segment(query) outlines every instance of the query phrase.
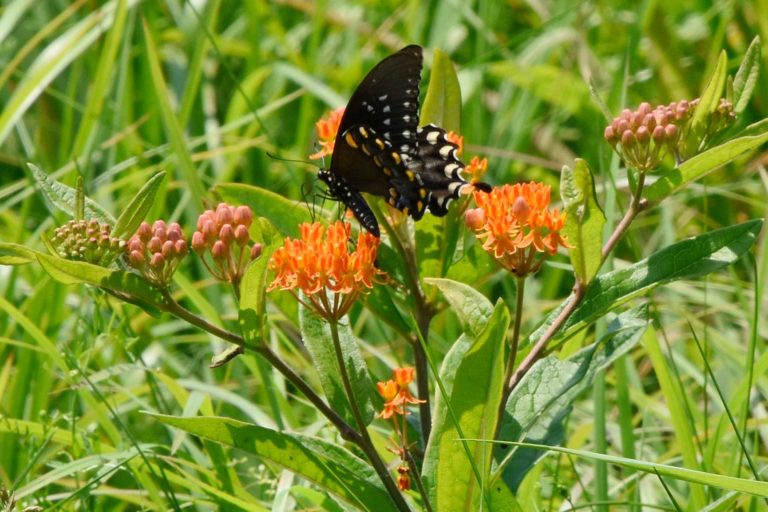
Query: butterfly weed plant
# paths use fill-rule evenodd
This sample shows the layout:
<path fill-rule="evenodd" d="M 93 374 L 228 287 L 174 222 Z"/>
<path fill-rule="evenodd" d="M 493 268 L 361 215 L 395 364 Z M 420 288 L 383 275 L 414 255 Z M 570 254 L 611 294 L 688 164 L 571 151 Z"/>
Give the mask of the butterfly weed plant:
<path fill-rule="evenodd" d="M 3 242 L 0 262 L 11 265 L 37 264 L 63 284 L 85 283 L 153 315 L 169 314 L 232 345 L 212 358 L 212 369 L 240 364 L 242 354 L 254 354 L 274 368 L 338 433 L 309 435 L 213 415 L 153 415 L 153 420 L 213 443 L 232 446 L 297 474 L 345 505 L 365 510 L 531 510 L 521 494 L 521 484 L 549 449 L 587 458 L 602 455 L 564 448 L 564 424 L 574 401 L 601 371 L 626 354 L 645 336 L 650 318 L 646 304 L 628 306 L 629 301 L 662 284 L 700 277 L 730 265 L 751 248 L 763 223 L 753 220 L 682 240 L 624 268 L 600 272 L 612 252 L 637 217 L 701 177 L 768 141 L 765 121 L 734 135 L 730 131 L 754 90 L 760 46 L 756 39 L 734 77 L 727 76 L 724 53 L 698 98 L 656 106 L 647 101 L 608 120 L 602 138 L 625 165 L 629 186 L 626 212 L 609 233 L 597 196 L 594 174 L 584 159 L 562 169 L 558 207 L 551 186 L 539 182 L 484 184 L 489 159 L 476 154 L 464 165 L 464 136 L 460 136 L 458 82 L 448 58 L 436 51 L 430 83 L 421 112 L 417 111 L 421 49 L 412 45 L 387 60 L 394 76 L 363 82 L 346 109 L 357 109 L 354 116 L 339 109 L 316 125 L 322 149 L 312 157 L 337 156 L 323 176 L 332 196 L 358 219 L 334 220 L 334 212 L 320 209 L 313 221 L 290 200 L 251 185 L 223 184 L 215 187 L 222 203 L 201 213 L 196 226 L 144 219 L 158 195 L 165 174 L 154 175 L 116 219 L 84 194 L 82 182 L 72 189 L 30 166 L 46 198 L 73 218 L 44 237 L 47 253 Z M 238 318 L 227 326 L 215 323 L 179 302 L 174 284 L 194 256 L 213 279 L 230 289 Z M 696 509 L 706 504 L 701 485 L 768 498 L 768 487 L 756 472 L 746 478 L 724 477 L 682 466 L 672 466 L 603 455 L 604 459 L 654 476 L 691 482 L 690 501 Z M 523 331 L 527 284 L 545 264 L 564 261 L 567 253 L 574 278 L 572 292 L 530 332 Z M 401 364 L 382 374 L 369 367 L 365 351 L 378 340 L 358 338 L 356 323 L 376 321 L 385 335 L 399 339 Z M 515 287 L 515 303 L 492 302 L 474 287 L 484 268 Z M 443 357 L 432 347 L 449 334 L 433 331 L 433 320 L 445 311 L 458 317 L 462 331 Z M 276 332 L 293 339 L 303 358 L 288 358 L 270 341 Z M 385 132 L 392 98 L 407 103 L 402 123 Z M 609 320 L 595 340 L 584 333 L 602 319 Z M 257 506 L 258 500 L 244 492 L 237 495 L 241 507 Z M 577 348 L 558 358 L 558 349 L 576 341 Z M 383 125 L 371 125 L 371 115 Z"/>

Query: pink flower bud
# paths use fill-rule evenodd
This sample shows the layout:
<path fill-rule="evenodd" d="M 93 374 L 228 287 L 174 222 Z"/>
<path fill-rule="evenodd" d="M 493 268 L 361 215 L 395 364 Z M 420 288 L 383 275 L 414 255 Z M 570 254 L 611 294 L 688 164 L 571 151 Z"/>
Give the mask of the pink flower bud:
<path fill-rule="evenodd" d="M 647 144 L 650 140 L 650 132 L 646 127 L 641 125 L 637 129 L 635 134 L 637 139 L 640 144 Z"/>
<path fill-rule="evenodd" d="M 192 243 L 191 241 L 192 248 L 196 253 L 201 254 L 205 251 L 207 245 L 205 241 L 205 237 L 203 235 L 200 231 L 194 231 L 192 238 Z"/>
<path fill-rule="evenodd" d="M 234 220 L 235 224 L 240 225 L 244 225 L 247 229 L 251 225 L 253 218 L 253 214 L 251 208 L 245 205 L 241 205 L 236 208 L 234 214 Z"/>
<path fill-rule="evenodd" d="M 199 215 L 197 223 L 197 230 L 202 230 L 205 223 L 209 220 L 213 220 L 214 214 L 213 210 L 206 210 L 201 214 Z"/>
<path fill-rule="evenodd" d="M 673 142 L 677 137 L 678 133 L 678 127 L 675 125 L 670 124 L 665 127 L 665 132 L 667 139 L 669 142 Z"/>
<path fill-rule="evenodd" d="M 172 259 L 175 255 L 175 246 L 174 242 L 170 240 L 165 240 L 167 241 L 163 242 L 161 251 L 166 260 Z"/>
<path fill-rule="evenodd" d="M 157 253 L 161 251 L 163 242 L 159 237 L 153 236 L 147 244 L 147 249 L 152 253 Z"/>
<path fill-rule="evenodd" d="M 148 242 L 152 235 L 152 229 L 150 225 L 146 222 L 142 222 L 139 227 L 136 233 L 143 243 Z"/>
<path fill-rule="evenodd" d="M 530 213 L 530 205 L 524 197 L 521 196 L 516 198 L 512 206 L 512 212 L 515 217 L 522 221 L 526 220 Z"/>
<path fill-rule="evenodd" d="M 627 147 L 633 147 L 636 141 L 634 133 L 630 130 L 626 130 L 622 133 L 621 140 L 622 146 Z"/>
<path fill-rule="evenodd" d="M 143 255 L 140 251 L 131 251 L 129 255 L 129 264 L 133 267 L 137 269 L 142 268 L 145 264 L 145 259 Z"/>
<path fill-rule="evenodd" d="M 188 247 L 186 242 L 184 239 L 180 239 L 175 242 L 175 250 L 177 255 L 180 256 L 185 256 L 188 252 Z"/>
<path fill-rule="evenodd" d="M 153 232 L 154 231 L 161 230 L 165 231 L 166 229 L 166 224 L 164 220 L 160 219 L 157 219 L 152 225 Z"/>
<path fill-rule="evenodd" d="M 160 269 L 165 265 L 165 259 L 161 252 L 157 252 L 152 255 L 150 262 L 150 267 L 154 269 Z"/>
<path fill-rule="evenodd" d="M 660 126 L 656 126 L 652 133 L 652 137 L 655 143 L 659 145 L 663 144 L 665 140 L 665 135 L 666 133 L 664 127 Z"/>
<path fill-rule="evenodd" d="M 618 133 L 622 134 L 630 129 L 629 124 L 626 120 L 622 120 L 618 123 L 617 128 L 617 133 Z"/>
<path fill-rule="evenodd" d="M 610 125 L 605 128 L 604 133 L 604 137 L 607 141 L 611 143 L 615 143 L 615 132 L 612 125 Z"/>
<path fill-rule="evenodd" d="M 644 117 L 644 114 L 640 112 L 635 112 L 632 117 L 631 124 L 632 127 L 636 128 L 641 125 L 642 125 Z"/>
<path fill-rule="evenodd" d="M 469 228 L 476 231 L 481 229 L 485 225 L 486 221 L 486 217 L 485 212 L 482 208 L 476 208 L 472 209 L 468 209 L 465 214 L 465 222 Z"/>
<path fill-rule="evenodd" d="M 639 106 L 637 110 L 640 113 L 645 117 L 647 115 L 651 112 L 651 105 L 647 102 L 642 102 Z"/>
<path fill-rule="evenodd" d="M 648 113 L 650 114 L 646 114 L 643 120 L 643 126 L 644 126 L 650 131 L 648 132 L 653 132 L 657 124 L 655 118 L 652 114 Z"/>
<path fill-rule="evenodd" d="M 129 240 L 128 245 L 128 250 L 131 252 L 143 252 L 144 246 L 142 242 L 138 237 L 134 236 Z"/>
<path fill-rule="evenodd" d="M 243 246 L 247 244 L 250 238 L 248 230 L 246 226 L 241 224 L 235 228 L 234 235 L 235 239 L 239 245 Z"/>
<path fill-rule="evenodd" d="M 216 213 L 216 221 L 218 225 L 231 224 L 233 221 L 233 213 L 229 206 L 225 203 L 221 203 L 217 206 Z"/>
<path fill-rule="evenodd" d="M 219 231 L 219 239 L 228 245 L 233 241 L 235 237 L 235 233 L 233 228 L 231 224 L 224 224 Z"/>
<path fill-rule="evenodd" d="M 258 243 L 254 243 L 254 244 L 251 249 L 250 254 L 250 258 L 251 260 L 255 260 L 259 258 L 261 256 L 262 252 L 262 244 Z"/>
<path fill-rule="evenodd" d="M 169 225 L 167 230 L 167 234 L 168 240 L 174 241 L 174 242 L 178 240 L 183 238 L 183 233 L 181 228 L 178 223 L 174 222 Z"/>
<path fill-rule="evenodd" d="M 620 119 L 627 122 L 628 124 L 631 119 L 633 113 L 630 109 L 626 108 L 624 109 L 623 109 L 620 115 Z"/>
<path fill-rule="evenodd" d="M 213 245 L 211 251 L 212 257 L 213 255 L 214 260 L 218 261 L 222 261 L 226 259 L 228 255 L 228 249 L 225 243 L 218 239 Z"/>
<path fill-rule="evenodd" d="M 202 233 L 206 241 L 211 241 L 215 239 L 218 234 L 218 230 L 216 224 L 211 220 L 207 220 L 203 226 Z"/>

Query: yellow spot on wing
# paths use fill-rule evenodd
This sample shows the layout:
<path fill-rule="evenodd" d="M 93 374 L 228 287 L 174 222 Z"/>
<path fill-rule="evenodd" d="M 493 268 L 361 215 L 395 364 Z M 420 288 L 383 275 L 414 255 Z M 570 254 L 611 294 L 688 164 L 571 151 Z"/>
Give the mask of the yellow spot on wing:
<path fill-rule="evenodd" d="M 356 149 L 359 147 L 351 133 L 347 133 L 345 136 L 345 139 L 348 145 L 353 148 Z"/>
<path fill-rule="evenodd" d="M 383 140 L 378 138 L 376 139 L 375 140 L 376 144 L 380 147 L 379 148 L 383 150 L 385 148 L 385 144 Z"/>
<path fill-rule="evenodd" d="M 410 170 L 406 170 L 406 176 L 408 177 L 409 181 L 414 181 L 415 177 L 415 174 Z"/>
<path fill-rule="evenodd" d="M 401 160 L 401 159 L 400 155 L 396 152 L 392 152 L 392 156 L 394 160 L 397 164 L 400 164 Z"/>
<path fill-rule="evenodd" d="M 358 131 L 363 137 L 367 139 L 369 137 L 369 133 L 367 131 L 364 127 L 360 126 Z"/>

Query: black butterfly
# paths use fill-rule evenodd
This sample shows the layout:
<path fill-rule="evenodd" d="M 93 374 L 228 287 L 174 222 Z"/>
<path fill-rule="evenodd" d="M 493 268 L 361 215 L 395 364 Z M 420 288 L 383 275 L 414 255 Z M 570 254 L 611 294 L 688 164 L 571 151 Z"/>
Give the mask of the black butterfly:
<path fill-rule="evenodd" d="M 410 45 L 379 62 L 362 81 L 352 96 L 345 110 L 337 133 L 330 169 L 321 169 L 317 176 L 327 184 L 330 195 L 341 201 L 352 211 L 363 227 L 376 236 L 380 236 L 378 222 L 363 196 L 363 192 L 386 198 L 389 204 L 418 221 L 428 207 L 432 215 L 445 216 L 450 199 L 458 198 L 464 186 L 473 186 L 482 190 L 491 190 L 486 183 L 470 184 L 459 175 L 465 166 L 457 157 L 458 146 L 447 139 L 445 131 L 434 125 L 419 127 L 419 88 L 422 63 L 422 47 Z"/>

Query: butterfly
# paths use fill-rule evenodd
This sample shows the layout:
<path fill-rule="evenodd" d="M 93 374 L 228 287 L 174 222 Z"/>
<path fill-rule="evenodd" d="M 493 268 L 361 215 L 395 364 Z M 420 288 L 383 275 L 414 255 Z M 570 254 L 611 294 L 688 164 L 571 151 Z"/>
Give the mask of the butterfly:
<path fill-rule="evenodd" d="M 382 60 L 368 73 L 354 92 L 345 109 L 336 135 L 330 168 L 319 170 L 318 177 L 327 184 L 330 196 L 344 203 L 353 213 L 363 227 L 375 236 L 380 237 L 378 222 L 362 193 L 383 197 L 391 205 L 416 220 L 421 219 L 427 209 L 435 216 L 447 215 L 449 201 L 459 197 L 464 187 L 472 186 L 489 192 L 490 186 L 484 183 L 469 184 L 460 174 L 464 167 L 457 154 L 458 146 L 447 138 L 445 130 L 434 125 L 419 127 L 419 92 L 422 64 L 422 48 L 417 45 L 410 45 Z"/>

